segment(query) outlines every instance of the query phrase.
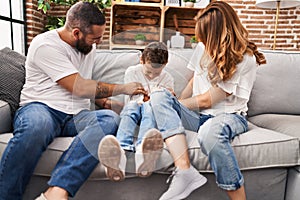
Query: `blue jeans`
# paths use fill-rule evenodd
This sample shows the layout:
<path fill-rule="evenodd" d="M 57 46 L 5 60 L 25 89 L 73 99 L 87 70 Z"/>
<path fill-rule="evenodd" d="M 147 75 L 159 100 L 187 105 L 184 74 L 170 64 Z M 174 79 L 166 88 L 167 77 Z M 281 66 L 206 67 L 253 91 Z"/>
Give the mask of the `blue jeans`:
<path fill-rule="evenodd" d="M 202 115 L 192 111 L 183 106 L 168 90 L 161 90 L 152 93 L 150 98 L 152 108 L 158 128 L 161 132 L 164 138 L 170 137 L 176 134 L 184 134 L 184 128 L 193 131 L 198 132 L 197 138 L 202 150 L 205 155 L 207 155 L 211 166 L 216 176 L 218 186 L 223 189 L 228 190 L 236 190 L 242 186 L 244 182 L 244 180 L 240 170 L 234 153 L 230 143 L 234 137 L 247 131 L 248 129 L 247 121 L 244 116 L 237 114 L 226 113 L 216 116 L 206 115 Z"/>
<path fill-rule="evenodd" d="M 126 104 L 122 111 L 120 115 L 121 119 L 117 133 L 117 138 L 120 143 L 120 144 L 123 149 L 135 152 L 135 146 L 136 146 L 140 145 L 145 134 L 149 129 L 154 128 L 156 127 L 156 123 L 153 114 L 151 106 L 150 107 L 149 101 L 144 103 L 140 105 L 135 101 L 130 101 L 130 102 Z M 134 145 L 135 132 L 136 128 L 139 128 L 138 133 L 138 135 L 136 143 Z"/>
<path fill-rule="evenodd" d="M 69 148 L 62 155 L 52 173 L 51 179 L 48 181 L 49 186 L 57 186 L 66 189 L 70 196 L 74 196 L 80 187 L 89 176 L 98 163 L 97 151 L 100 140 L 106 135 L 115 133 L 119 122 L 119 118 L 117 114 L 110 110 L 89 111 L 85 110 L 75 115 L 69 115 L 53 109 L 42 103 L 31 103 L 18 110 L 14 118 L 14 136 L 9 142 L 2 157 L 0 167 L 0 200 L 7 200 L 12 199 L 17 200 L 22 199 L 22 195 L 38 161 L 42 154 L 50 143 L 57 137 L 61 137 L 68 136 L 75 137 Z"/>

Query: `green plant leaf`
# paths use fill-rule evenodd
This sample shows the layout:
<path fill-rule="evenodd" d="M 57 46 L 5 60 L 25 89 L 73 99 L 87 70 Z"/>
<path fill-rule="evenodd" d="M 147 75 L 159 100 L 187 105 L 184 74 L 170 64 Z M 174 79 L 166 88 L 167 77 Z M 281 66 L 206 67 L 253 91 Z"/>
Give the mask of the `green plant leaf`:
<path fill-rule="evenodd" d="M 50 10 L 50 5 L 47 1 L 45 4 L 47 8 L 47 10 Z"/>
<path fill-rule="evenodd" d="M 146 40 L 146 36 L 143 34 L 139 33 L 134 36 L 134 40 L 140 40 L 145 41 Z"/>
<path fill-rule="evenodd" d="M 47 6 L 45 5 L 43 5 L 43 11 L 46 15 L 47 11 Z"/>
<path fill-rule="evenodd" d="M 39 4 L 38 6 L 38 10 L 42 9 L 44 5 L 45 4 Z"/>

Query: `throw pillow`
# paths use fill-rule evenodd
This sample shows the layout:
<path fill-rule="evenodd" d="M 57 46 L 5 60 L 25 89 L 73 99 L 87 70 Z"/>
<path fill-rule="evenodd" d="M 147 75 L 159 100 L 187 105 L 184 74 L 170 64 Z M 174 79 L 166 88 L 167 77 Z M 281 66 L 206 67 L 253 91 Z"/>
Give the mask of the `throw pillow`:
<path fill-rule="evenodd" d="M 11 115 L 13 116 L 19 105 L 20 92 L 25 82 L 25 63 L 26 57 L 22 55 L 17 52 L 10 49 L 10 48 L 6 47 L 6 48 L 0 50 L 0 100 L 2 100 L 8 103 L 10 107 L 11 111 Z"/>

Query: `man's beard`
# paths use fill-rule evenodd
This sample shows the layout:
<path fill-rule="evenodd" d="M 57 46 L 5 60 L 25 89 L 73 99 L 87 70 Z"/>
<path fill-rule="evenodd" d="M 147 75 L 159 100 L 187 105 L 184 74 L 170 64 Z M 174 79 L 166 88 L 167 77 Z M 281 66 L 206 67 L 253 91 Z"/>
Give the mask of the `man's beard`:
<path fill-rule="evenodd" d="M 87 45 L 85 41 L 85 38 L 84 38 L 77 40 L 76 45 L 76 49 L 80 52 L 86 55 L 91 51 L 93 46 L 91 45 Z"/>

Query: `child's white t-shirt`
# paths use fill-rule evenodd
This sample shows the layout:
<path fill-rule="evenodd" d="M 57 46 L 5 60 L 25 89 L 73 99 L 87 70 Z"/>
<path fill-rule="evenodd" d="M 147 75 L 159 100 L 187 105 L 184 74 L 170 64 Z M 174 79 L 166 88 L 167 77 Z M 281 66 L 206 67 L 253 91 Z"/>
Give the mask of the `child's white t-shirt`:
<path fill-rule="evenodd" d="M 31 102 L 41 102 L 46 104 L 50 107 L 65 113 L 71 114 L 75 114 L 84 109 L 90 109 L 90 99 L 81 98 L 71 94 L 71 93 L 59 85 L 58 85 L 57 81 L 65 77 L 78 72 L 84 79 L 91 79 L 92 75 L 92 68 L 94 64 L 95 49 L 97 48 L 93 44 L 93 49 L 89 54 L 85 55 L 62 40 L 56 30 L 52 30 L 39 35 L 34 38 L 30 45 L 25 66 L 26 70 L 26 79 L 20 98 L 20 105 L 22 106 Z"/>
<path fill-rule="evenodd" d="M 143 86 L 146 91 L 150 94 L 151 92 L 152 91 L 158 87 L 161 87 L 174 90 L 174 79 L 167 71 L 163 69 L 160 75 L 151 80 L 148 80 L 145 76 L 143 72 L 143 64 L 139 64 L 134 66 L 130 66 L 125 72 L 124 81 L 125 83 L 134 82 L 140 82 Z M 127 96 L 126 95 L 125 102 L 126 103 L 130 100 L 135 100 L 140 102 L 142 98 L 140 95 L 136 95 L 133 97 L 131 97 L 131 99 Z"/>
<path fill-rule="evenodd" d="M 224 101 L 218 103 L 209 109 L 202 110 L 198 111 L 203 114 L 210 114 L 214 116 L 222 113 L 226 113 L 247 112 L 248 108 L 247 103 L 249 100 L 250 95 L 256 76 L 257 65 L 255 57 L 245 54 L 242 62 L 237 65 L 237 70 L 231 79 L 225 82 L 221 82 L 217 84 L 220 88 L 231 95 L 227 97 Z M 196 48 L 187 67 L 194 71 L 193 90 L 193 96 L 204 93 L 209 90 L 212 86 L 208 79 L 207 73 L 208 73 L 206 69 L 200 67 L 200 61 L 205 49 L 203 43 L 199 43 Z"/>

